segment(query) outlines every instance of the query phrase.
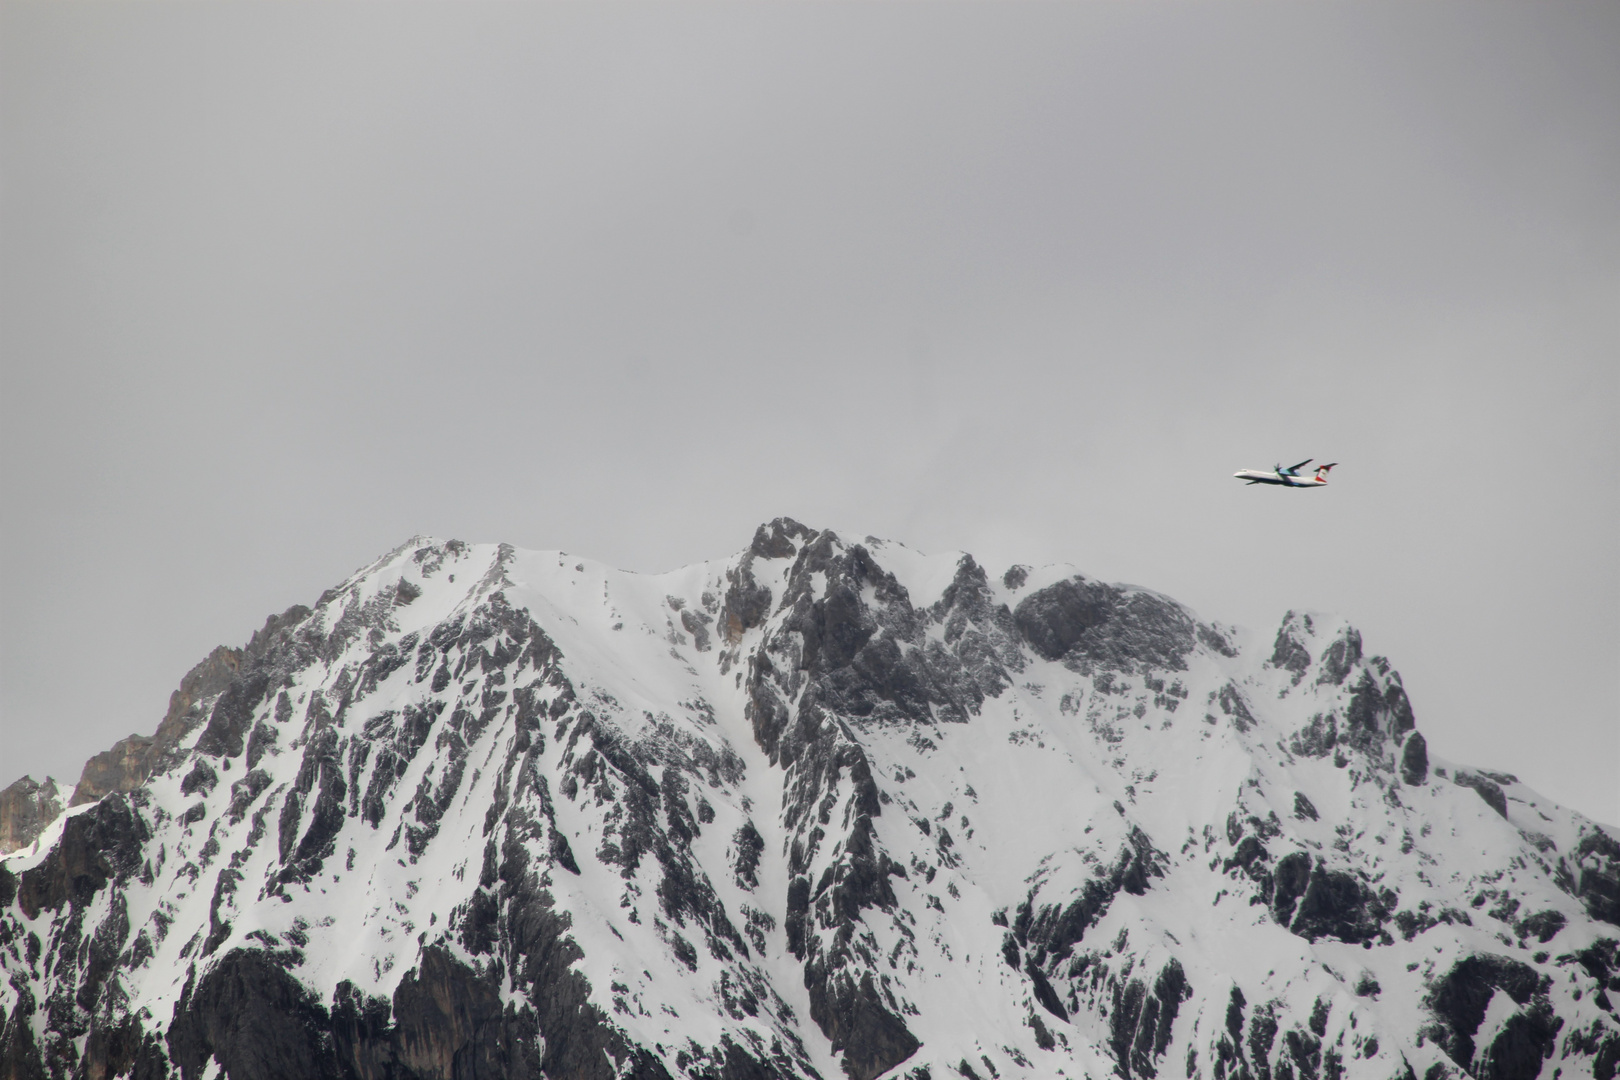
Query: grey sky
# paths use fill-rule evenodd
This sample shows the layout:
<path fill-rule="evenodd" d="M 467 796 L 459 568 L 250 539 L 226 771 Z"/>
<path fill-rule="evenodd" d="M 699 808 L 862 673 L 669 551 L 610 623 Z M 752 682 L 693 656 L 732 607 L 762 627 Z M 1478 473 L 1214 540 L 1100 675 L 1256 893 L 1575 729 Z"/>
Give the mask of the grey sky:
<path fill-rule="evenodd" d="M 75 779 L 84 758 L 131 731 L 150 733 L 190 664 L 417 532 L 567 549 L 647 572 L 736 551 L 773 515 L 1006 563 L 1071 561 L 1088 574 L 1157 587 L 1214 618 L 1271 632 L 1288 606 L 1342 611 L 1402 671 L 1434 753 L 1506 770 L 1586 813 L 1620 823 L 1620 109 L 1620 5 L 626 5 L 6 4 L 0 15 L 0 785 L 25 772 Z M 1243 488 L 1230 473 L 1308 457 L 1342 462 L 1325 492 Z"/>

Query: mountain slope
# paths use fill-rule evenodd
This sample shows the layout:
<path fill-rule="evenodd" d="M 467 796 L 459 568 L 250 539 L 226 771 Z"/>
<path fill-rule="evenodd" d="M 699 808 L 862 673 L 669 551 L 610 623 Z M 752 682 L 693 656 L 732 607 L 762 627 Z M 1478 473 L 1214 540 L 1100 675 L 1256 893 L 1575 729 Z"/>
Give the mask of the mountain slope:
<path fill-rule="evenodd" d="M 1291 613 L 1273 640 L 1249 640 L 1145 589 L 1099 583 L 1059 567 L 989 576 L 969 556 L 927 556 L 873 538 L 859 544 L 779 518 L 738 557 L 647 577 L 561 554 L 415 539 L 262 630 L 225 671 L 172 708 L 139 786 L 72 809 L 0 871 L 0 961 L 6 973 L 0 1076 L 717 1077 L 1168 1076 L 1253 1078 L 1615 1075 L 1620 1035 L 1607 989 L 1620 990 L 1620 846 L 1613 834 L 1500 775 L 1430 759 L 1397 674 L 1339 619 Z"/>

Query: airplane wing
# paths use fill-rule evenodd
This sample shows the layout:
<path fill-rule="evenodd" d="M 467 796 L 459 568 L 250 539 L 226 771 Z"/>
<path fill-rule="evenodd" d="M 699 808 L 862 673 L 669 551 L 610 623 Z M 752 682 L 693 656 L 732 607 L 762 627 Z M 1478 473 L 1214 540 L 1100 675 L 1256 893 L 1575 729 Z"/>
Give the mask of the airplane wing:
<path fill-rule="evenodd" d="M 1305 460 L 1282 471 L 1288 473 L 1294 473 L 1312 460 L 1315 459 L 1305 459 Z"/>

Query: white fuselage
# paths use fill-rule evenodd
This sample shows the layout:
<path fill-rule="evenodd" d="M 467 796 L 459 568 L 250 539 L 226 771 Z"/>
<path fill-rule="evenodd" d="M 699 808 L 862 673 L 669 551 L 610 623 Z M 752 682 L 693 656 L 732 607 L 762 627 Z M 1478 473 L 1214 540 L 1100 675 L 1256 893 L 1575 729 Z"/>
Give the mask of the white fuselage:
<path fill-rule="evenodd" d="M 1235 478 L 1243 479 L 1250 482 L 1295 487 L 1309 487 L 1326 486 L 1327 480 L 1322 476 L 1297 476 L 1272 470 L 1242 470 L 1234 474 Z"/>

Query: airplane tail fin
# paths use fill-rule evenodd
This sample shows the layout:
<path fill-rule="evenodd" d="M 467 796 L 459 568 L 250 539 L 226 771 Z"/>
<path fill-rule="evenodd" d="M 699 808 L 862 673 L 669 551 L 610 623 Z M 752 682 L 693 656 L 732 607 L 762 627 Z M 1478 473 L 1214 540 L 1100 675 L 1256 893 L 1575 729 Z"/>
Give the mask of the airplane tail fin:
<path fill-rule="evenodd" d="M 1316 478 L 1322 480 L 1326 480 L 1326 473 L 1338 464 L 1336 462 L 1318 466 L 1316 473 Z"/>

